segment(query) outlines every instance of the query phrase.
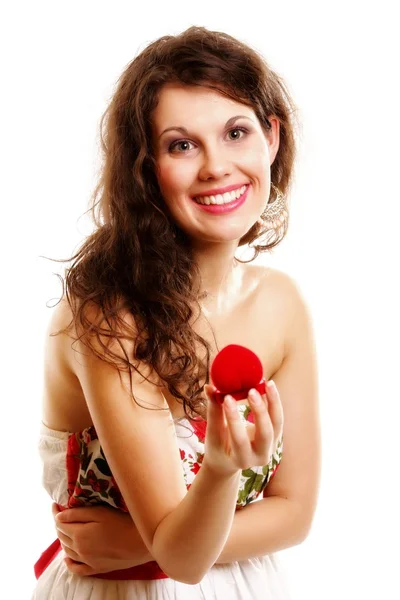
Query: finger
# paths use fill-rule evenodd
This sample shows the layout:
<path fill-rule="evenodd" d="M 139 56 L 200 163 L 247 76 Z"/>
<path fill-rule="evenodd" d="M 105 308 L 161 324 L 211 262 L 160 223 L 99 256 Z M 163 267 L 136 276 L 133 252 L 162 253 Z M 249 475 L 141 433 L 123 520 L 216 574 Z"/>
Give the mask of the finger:
<path fill-rule="evenodd" d="M 72 559 L 78 562 L 80 562 L 80 558 L 78 554 L 73 550 L 67 546 L 62 543 L 61 542 L 61 546 L 67 556 Z"/>
<path fill-rule="evenodd" d="M 245 424 L 242 422 L 236 402 L 229 394 L 224 399 L 223 407 L 231 440 L 231 446 L 234 452 L 243 464 L 247 463 L 250 449 L 250 446 Z"/>
<path fill-rule="evenodd" d="M 277 388 L 273 380 L 270 380 L 266 386 L 268 398 L 268 404 L 270 417 L 271 421 L 274 431 L 276 440 L 280 438 L 283 430 L 284 416 L 283 412 L 283 408 Z"/>
<path fill-rule="evenodd" d="M 58 513 L 55 518 L 57 523 L 76 523 L 99 522 L 99 515 L 98 511 L 103 507 L 76 507 L 78 508 L 68 509 Z"/>
<path fill-rule="evenodd" d="M 221 438 L 221 434 L 227 427 L 226 419 L 224 414 L 223 405 L 218 402 L 214 399 L 213 395 L 208 399 L 207 406 L 207 431 L 206 435 L 209 442 L 214 445 L 219 445 Z"/>
<path fill-rule="evenodd" d="M 77 532 L 77 529 L 76 524 L 72 523 L 64 523 L 56 522 L 56 530 L 71 539 L 73 539 L 73 535 Z"/>
<path fill-rule="evenodd" d="M 93 568 L 88 565 L 84 563 L 78 562 L 66 557 L 64 561 L 68 569 L 73 573 L 82 576 L 89 576 L 94 574 L 97 572 Z"/>
<path fill-rule="evenodd" d="M 68 509 L 60 504 L 56 503 L 52 503 L 52 513 L 55 518 L 56 514 L 57 514 L 70 509 Z"/>
<path fill-rule="evenodd" d="M 57 536 L 62 544 L 64 544 L 64 545 L 72 550 L 74 549 L 73 539 L 59 530 L 58 528 L 57 530 Z"/>
<path fill-rule="evenodd" d="M 269 456 L 270 450 L 273 440 L 274 432 L 268 410 L 268 406 L 266 398 L 263 398 L 257 390 L 251 389 L 248 396 L 253 415 L 255 427 L 254 438 L 252 442 L 252 448 L 255 453 L 260 456 Z"/>
<path fill-rule="evenodd" d="M 208 398 L 212 399 L 210 400 L 215 400 L 215 389 L 212 385 L 206 384 L 205 383 L 204 390 Z"/>

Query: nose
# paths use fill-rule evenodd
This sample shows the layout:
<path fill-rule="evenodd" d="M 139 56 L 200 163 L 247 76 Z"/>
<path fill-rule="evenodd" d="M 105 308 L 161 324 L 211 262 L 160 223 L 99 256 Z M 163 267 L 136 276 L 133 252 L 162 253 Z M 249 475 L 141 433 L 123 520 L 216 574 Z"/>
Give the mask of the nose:
<path fill-rule="evenodd" d="M 215 179 L 220 179 L 225 176 L 229 176 L 232 172 L 232 165 L 228 158 L 220 148 L 216 148 L 214 149 L 207 149 L 203 155 L 203 160 L 199 172 L 199 178 L 205 181 Z"/>

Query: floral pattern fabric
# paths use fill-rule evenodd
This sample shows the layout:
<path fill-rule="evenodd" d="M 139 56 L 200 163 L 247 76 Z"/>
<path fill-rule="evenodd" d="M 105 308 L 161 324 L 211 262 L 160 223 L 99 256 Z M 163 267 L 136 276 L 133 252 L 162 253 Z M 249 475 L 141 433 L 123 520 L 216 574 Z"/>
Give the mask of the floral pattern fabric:
<path fill-rule="evenodd" d="M 108 464 L 94 427 L 92 426 L 80 432 L 71 434 L 68 439 L 66 460 L 68 479 L 68 508 L 98 504 L 107 504 L 117 509 L 128 512 L 126 505 Z M 176 429 L 177 439 L 186 487 L 189 489 L 201 467 L 204 456 L 204 444 L 207 422 L 184 419 L 176 423 Z M 281 462 L 284 441 L 280 439 L 268 465 L 249 468 L 242 471 L 236 507 L 239 510 L 260 496 L 276 472 Z M 243 404 L 238 406 L 242 420 L 249 422 L 254 422 L 253 415 L 249 406 Z"/>

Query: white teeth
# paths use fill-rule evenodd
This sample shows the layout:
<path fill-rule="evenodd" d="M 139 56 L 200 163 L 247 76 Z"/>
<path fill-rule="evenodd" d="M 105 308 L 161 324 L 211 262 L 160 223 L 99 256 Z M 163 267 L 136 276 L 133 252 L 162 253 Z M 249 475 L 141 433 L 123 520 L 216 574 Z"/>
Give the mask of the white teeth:
<path fill-rule="evenodd" d="M 215 196 L 205 196 L 193 198 L 196 202 L 207 205 L 214 204 L 218 204 L 219 205 L 231 202 L 234 200 L 239 198 L 245 191 L 248 186 L 244 185 L 242 187 L 232 191 L 224 193 L 223 195 L 219 194 Z"/>

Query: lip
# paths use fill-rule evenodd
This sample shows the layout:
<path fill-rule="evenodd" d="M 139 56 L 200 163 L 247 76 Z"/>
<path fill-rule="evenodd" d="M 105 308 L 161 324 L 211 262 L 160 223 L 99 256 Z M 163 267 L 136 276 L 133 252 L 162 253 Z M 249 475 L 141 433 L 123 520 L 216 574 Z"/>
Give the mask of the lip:
<path fill-rule="evenodd" d="M 221 195 L 227 192 L 230 192 L 234 190 L 239 189 L 244 185 L 249 185 L 248 181 L 243 183 L 238 184 L 234 184 L 223 188 L 216 188 L 201 192 L 192 196 L 192 199 L 197 197 L 201 197 L 213 195 L 222 194 Z"/>
<path fill-rule="evenodd" d="M 217 205 L 206 205 L 200 204 L 193 200 L 193 203 L 200 209 L 206 212 L 213 214 L 223 214 L 234 211 L 240 207 L 246 201 L 250 187 L 250 184 L 246 184 L 246 189 L 244 193 L 237 199 L 227 204 Z"/>

